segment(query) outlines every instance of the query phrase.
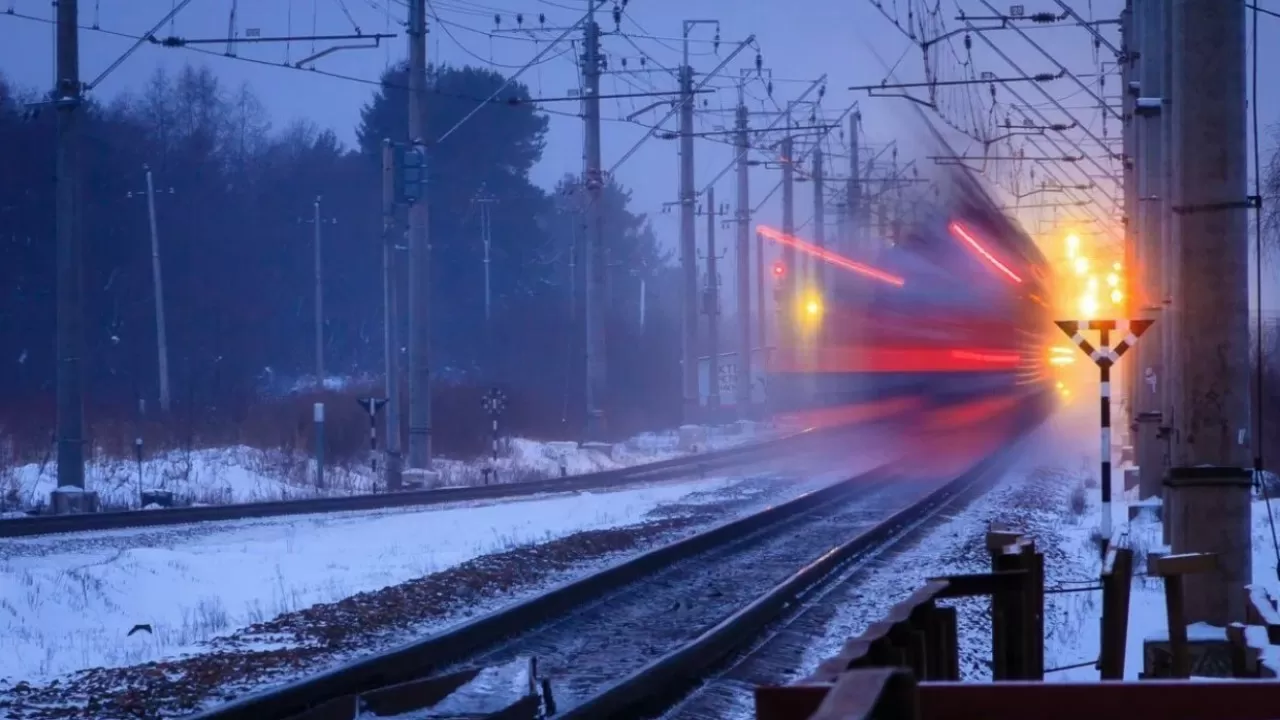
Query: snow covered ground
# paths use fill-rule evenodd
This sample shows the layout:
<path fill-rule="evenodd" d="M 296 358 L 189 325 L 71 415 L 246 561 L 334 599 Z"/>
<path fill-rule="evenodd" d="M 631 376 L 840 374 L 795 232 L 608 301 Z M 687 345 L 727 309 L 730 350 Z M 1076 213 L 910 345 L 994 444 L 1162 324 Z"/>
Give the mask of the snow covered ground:
<path fill-rule="evenodd" d="M 880 620 L 892 605 L 905 599 L 932 577 L 949 574 L 988 572 L 990 562 L 981 541 L 992 520 L 1006 521 L 1040 540 L 1047 529 L 1070 521 L 1064 517 L 1069 491 L 1096 464 L 1088 451 L 1096 458 L 1096 425 L 1091 425 L 1092 417 L 1075 407 L 1059 412 L 1027 438 L 1022 453 L 1007 470 L 1002 481 L 988 493 L 937 526 L 918 543 L 882 565 L 873 566 L 852 578 L 848 601 L 830 621 L 823 636 L 812 641 L 794 675 L 798 678 L 812 672 L 820 662 L 838 653 L 845 642 L 863 632 L 872 623 Z M 989 619 L 982 601 L 962 601 L 958 604 L 963 678 L 972 679 L 990 678 L 989 669 L 978 657 L 989 656 Z M 1056 569 L 1065 566 L 1054 552 L 1046 561 L 1046 573 L 1054 583 Z"/>
<path fill-rule="evenodd" d="M 0 545 L 0 635 L 7 639 L 0 657 L 0 680 L 42 682 L 83 668 L 124 666 L 197 652 L 205 641 L 289 612 L 336 601 L 442 571 L 478 557 L 590 530 L 623 526 L 652 519 L 656 512 L 718 501 L 717 493 L 752 477 L 761 479 L 745 490 L 753 499 L 737 511 L 744 512 L 834 482 L 890 458 L 878 453 L 889 445 L 869 437 L 865 443 L 844 443 L 827 456 L 768 460 L 752 466 L 753 473 L 660 483 L 611 491 L 417 509 L 331 514 L 9 540 Z M 128 633 L 137 624 L 148 624 L 153 632 Z"/>
<path fill-rule="evenodd" d="M 795 677 L 805 675 L 864 630 L 931 577 L 948 574 L 989 572 L 989 560 L 980 540 L 992 521 L 1003 521 L 1034 538 L 1046 558 L 1046 587 L 1064 590 L 1098 585 L 1101 569 L 1098 528 L 1101 510 L 1094 407 L 1064 409 L 1033 437 L 1024 458 L 1009 472 L 1002 486 L 960 512 L 886 567 L 859 577 L 854 599 L 831 623 L 824 637 L 812 643 Z M 1100 679 L 1094 664 L 1100 650 L 1101 592 L 1057 592 L 1046 596 L 1045 680 L 1053 682 L 1082 682 Z M 1121 471 L 1113 477 L 1113 519 L 1116 528 L 1128 527 L 1129 541 L 1135 552 L 1135 575 L 1131 596 L 1125 678 L 1135 681 L 1142 669 L 1144 639 L 1168 635 L 1162 582 L 1144 577 L 1146 552 L 1161 547 L 1161 526 L 1147 513 L 1129 524 Z M 989 601 L 967 600 L 956 602 L 959 611 L 962 678 L 966 680 L 989 680 Z M 1280 517 L 1280 500 L 1273 492 L 1271 513 L 1261 498 L 1253 503 L 1253 580 L 1280 595 L 1272 523 Z M 1212 629 L 1191 627 L 1192 635 Z"/>
<path fill-rule="evenodd" d="M 585 530 L 631 524 L 658 506 L 678 501 L 692 493 L 725 486 L 727 479 L 721 477 L 598 494 L 585 493 L 528 501 L 435 510 L 305 516 L 287 521 L 249 521 L 154 531 L 140 530 L 8 541 L 0 551 L 0 634 L 6 638 L 6 652 L 0 655 L 0 676 L 34 681 L 86 667 L 132 664 L 180 653 L 216 635 L 319 603 L 330 602 L 446 569 L 472 558 Z M 125 636 L 135 624 L 149 624 L 154 632 Z"/>
<path fill-rule="evenodd" d="M 86 466 L 87 485 L 98 492 L 104 507 L 113 509 L 138 508 L 141 489 L 164 489 L 174 492 L 177 504 L 227 504 L 375 492 L 378 478 L 367 463 L 346 467 L 326 467 L 326 491 L 315 488 L 315 461 L 303 455 L 241 446 L 171 451 L 144 458 L 140 466 L 134 459 L 96 455 Z M 608 453 L 570 443 L 511 438 L 502 442 L 497 466 L 498 482 L 523 482 L 566 474 L 574 475 L 653 462 L 682 455 L 678 431 L 645 433 L 613 446 Z M 0 452 L 0 516 L 41 506 L 56 486 L 56 467 L 53 461 L 6 467 Z M 715 450 L 772 437 L 792 426 L 747 423 L 705 428 L 706 440 L 695 451 Z M 487 457 L 469 461 L 436 459 L 436 465 L 446 486 L 476 485 L 484 482 L 483 469 L 493 465 Z"/>
<path fill-rule="evenodd" d="M 1136 680 L 1143 669 L 1144 643 L 1149 638 L 1167 638 L 1168 627 L 1163 582 L 1158 579 L 1144 577 L 1148 552 L 1162 548 L 1162 527 L 1152 514 L 1144 512 L 1128 525 L 1129 543 L 1134 550 L 1135 574 L 1131 592 L 1125 671 L 1125 680 Z M 1252 506 L 1253 583 L 1269 587 L 1274 594 L 1280 594 L 1280 584 L 1277 580 L 1277 554 L 1272 535 L 1273 515 L 1280 515 L 1280 503 L 1273 497 L 1270 512 L 1264 499 L 1256 499 Z M 1091 521 L 1064 536 L 1064 540 L 1078 559 L 1079 572 L 1096 579 L 1100 570 L 1092 528 L 1097 524 Z M 1077 634 L 1062 650 L 1078 658 L 1095 658 L 1101 649 L 1097 631 Z M 1058 681 L 1090 681 L 1098 679 L 1098 672 L 1091 666 L 1063 671 L 1047 678 Z M 1101 616 L 1101 602 L 1080 605 L 1077 609 L 1078 622 L 1089 628 L 1096 628 Z M 1225 640 L 1223 632 L 1204 625 L 1192 625 L 1188 634 L 1194 639 L 1199 632 Z M 1091 520 L 1099 516 L 1096 498 L 1089 498 L 1087 515 Z M 1117 510 L 1116 521 L 1123 523 L 1127 516 L 1127 507 L 1121 503 Z M 1122 487 L 1116 489 L 1118 497 Z"/>

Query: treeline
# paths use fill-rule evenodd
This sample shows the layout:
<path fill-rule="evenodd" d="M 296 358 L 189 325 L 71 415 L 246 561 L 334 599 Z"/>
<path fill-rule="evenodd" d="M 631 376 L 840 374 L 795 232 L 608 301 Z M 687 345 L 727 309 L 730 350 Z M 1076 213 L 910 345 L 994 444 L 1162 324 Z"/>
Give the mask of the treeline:
<path fill-rule="evenodd" d="M 91 420 L 134 413 L 139 398 L 155 408 L 157 393 L 156 327 L 144 166 L 153 171 L 174 405 L 234 424 L 265 396 L 286 392 L 314 369 L 314 289 L 313 202 L 321 197 L 326 367 L 329 375 L 378 377 L 384 363 L 380 168 L 382 140 L 407 138 L 406 72 L 390 69 L 363 109 L 356 147 L 345 147 L 332 132 L 303 121 L 276 130 L 250 87 L 225 88 L 207 68 L 189 66 L 174 74 L 159 72 L 135 92 L 88 106 L 83 126 L 82 219 L 84 250 L 86 408 Z M 524 403 L 529 433 L 575 436 L 583 422 L 582 198 L 571 177 L 549 192 L 532 185 L 528 172 L 542 157 L 547 120 L 536 111 L 524 86 L 512 83 L 499 103 L 488 104 L 430 153 L 432 365 L 438 382 L 478 387 L 504 386 Z M 6 424 L 52 428 L 55 364 L 54 113 L 31 114 L 26 104 L 34 95 L 0 81 L 0 368 L 0 392 Z M 628 193 L 610 185 L 604 203 L 609 253 L 609 416 L 617 433 L 673 422 L 679 413 L 677 285 L 644 217 L 628 212 Z M 506 81 L 490 69 L 436 67 L 430 70 L 428 121 L 433 136 L 454 125 Z M 486 333 L 479 210 L 471 200 L 483 188 L 499 201 L 491 207 L 493 316 Z M 650 288 L 643 327 L 638 307 L 642 275 Z M 407 298 L 407 276 L 400 272 L 400 298 Z"/>

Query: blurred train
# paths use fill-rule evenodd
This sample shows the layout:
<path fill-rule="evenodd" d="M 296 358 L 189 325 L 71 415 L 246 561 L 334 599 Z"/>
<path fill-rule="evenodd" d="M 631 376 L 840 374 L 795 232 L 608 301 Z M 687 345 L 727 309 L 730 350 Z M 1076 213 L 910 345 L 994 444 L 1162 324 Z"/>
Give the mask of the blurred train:
<path fill-rule="evenodd" d="M 1057 332 L 1047 302 L 1045 260 L 1030 238 L 1001 212 L 971 177 L 952 177 L 952 193 L 900 234 L 896 243 L 865 259 L 818 251 L 772 230 L 773 240 L 796 248 L 797 266 L 823 264 L 823 282 L 815 281 L 816 274 L 776 268 L 778 308 L 777 341 L 768 363 L 766 385 L 771 406 L 782 411 L 911 396 L 934 406 L 994 395 L 1015 395 L 1046 411 L 1056 399 L 1046 353 Z"/>

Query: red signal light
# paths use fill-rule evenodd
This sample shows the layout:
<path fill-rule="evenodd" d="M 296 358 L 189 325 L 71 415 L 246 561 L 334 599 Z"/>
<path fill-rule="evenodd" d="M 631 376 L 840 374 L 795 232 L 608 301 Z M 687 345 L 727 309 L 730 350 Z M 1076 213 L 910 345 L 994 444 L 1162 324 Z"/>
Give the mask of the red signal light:
<path fill-rule="evenodd" d="M 773 265 L 773 274 L 777 277 L 782 277 L 785 273 L 785 267 L 782 262 L 775 262 Z"/>

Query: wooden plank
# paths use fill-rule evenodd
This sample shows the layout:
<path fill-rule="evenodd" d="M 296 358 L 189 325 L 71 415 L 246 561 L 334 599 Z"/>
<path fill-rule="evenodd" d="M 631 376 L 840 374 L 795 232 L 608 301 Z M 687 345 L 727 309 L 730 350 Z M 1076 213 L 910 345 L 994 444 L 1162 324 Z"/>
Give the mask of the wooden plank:
<path fill-rule="evenodd" d="M 895 720 L 914 720 L 918 717 L 915 695 L 916 683 L 911 674 L 899 669 L 879 668 L 846 673 L 827 693 L 822 702 L 808 720 Z"/>
<path fill-rule="evenodd" d="M 1132 720 L 1136 718 L 1158 718 L 1162 720 L 1274 720 L 1280 713 L 1280 681 L 1237 680 L 1207 683 L 1164 681 L 1146 681 L 1139 683 L 1060 683 L 1012 682 L 985 684 L 951 683 L 922 683 L 917 688 L 921 720 L 1045 720 Z"/>
<path fill-rule="evenodd" d="M 1149 556 L 1149 565 L 1151 574 L 1162 577 L 1167 577 L 1212 572 L 1217 570 L 1217 556 L 1211 553 L 1187 553 L 1175 555 L 1167 555 L 1156 557 Z"/>
<path fill-rule="evenodd" d="M 1014 593 L 1018 591 L 1023 570 L 1001 572 L 944 576 L 930 579 L 933 581 L 944 581 L 948 586 L 935 596 L 936 600 L 955 598 L 985 596 Z"/>
<path fill-rule="evenodd" d="M 1265 627 L 1269 643 L 1280 644 L 1280 611 L 1277 607 L 1277 600 L 1267 587 L 1258 585 L 1249 586 L 1249 603 L 1247 609 L 1247 619 L 1249 624 L 1261 625 Z"/>

